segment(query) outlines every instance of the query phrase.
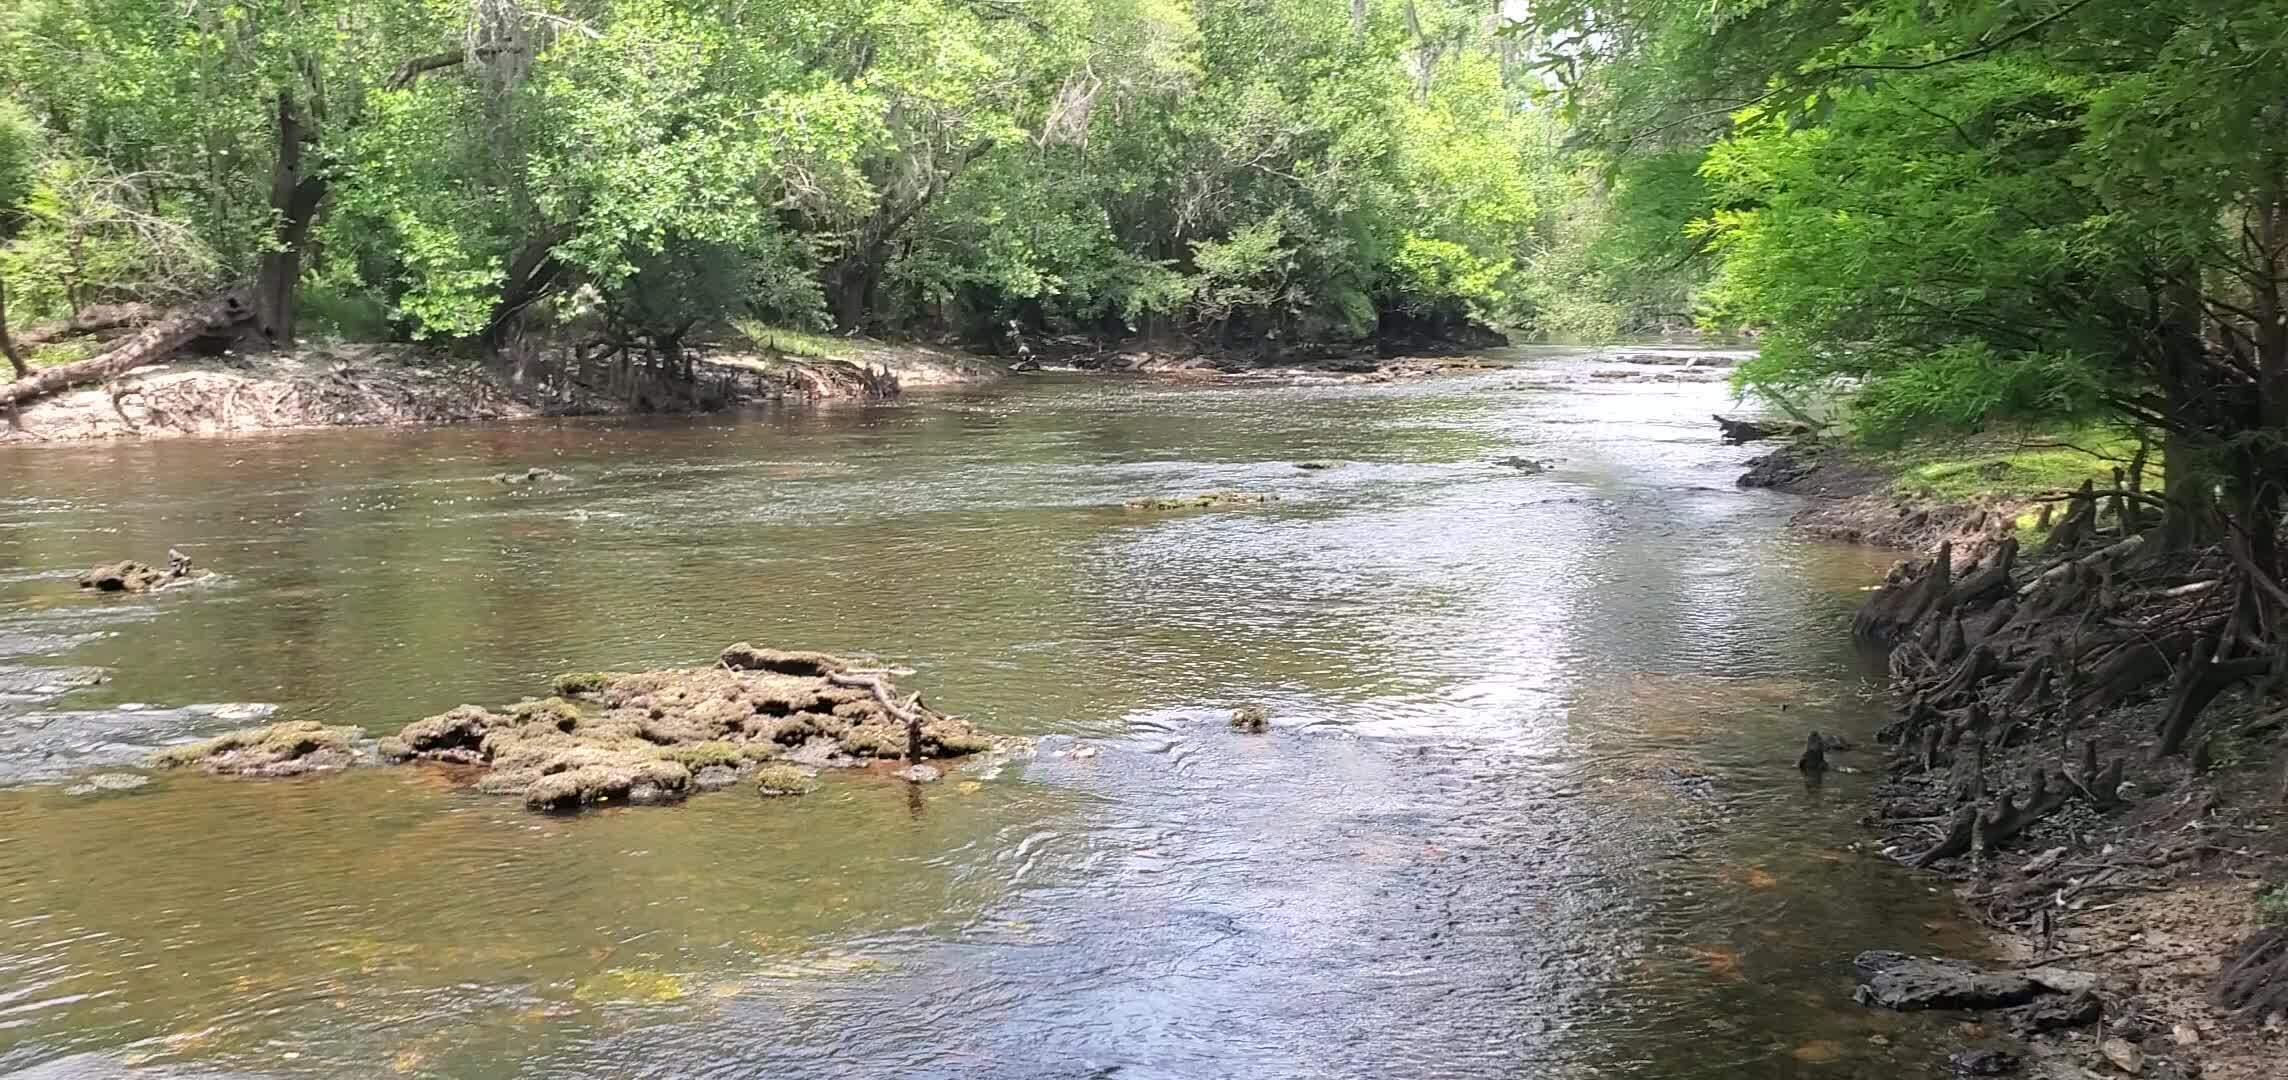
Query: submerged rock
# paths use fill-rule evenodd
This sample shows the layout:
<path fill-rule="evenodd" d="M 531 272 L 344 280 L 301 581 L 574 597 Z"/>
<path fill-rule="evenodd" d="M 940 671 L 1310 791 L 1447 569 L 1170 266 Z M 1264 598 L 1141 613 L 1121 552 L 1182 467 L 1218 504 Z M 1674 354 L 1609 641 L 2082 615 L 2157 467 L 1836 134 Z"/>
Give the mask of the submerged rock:
<path fill-rule="evenodd" d="M 1267 708 L 1252 705 L 1242 707 L 1234 711 L 1229 720 L 1229 726 L 1234 730 L 1249 733 L 1263 733 L 1269 730 L 1270 725 Z"/>
<path fill-rule="evenodd" d="M 532 467 L 518 472 L 504 472 L 495 474 L 492 479 L 497 484 L 513 487 L 541 483 L 559 483 L 571 481 L 570 476 L 540 467 Z"/>
<path fill-rule="evenodd" d="M 131 560 L 96 566 L 78 575 L 77 582 L 79 588 L 92 591 L 138 593 L 154 590 L 189 578 L 192 572 L 192 561 L 180 552 L 170 549 L 168 565 L 162 570 Z"/>
<path fill-rule="evenodd" d="M 1931 1009 L 1978 1010 L 2021 1006 L 2051 991 L 2044 984 L 2021 974 L 1989 972 L 1961 963 L 1941 959 L 1912 957 L 1897 952 L 1869 951 L 1855 957 L 1854 966 L 1860 985 L 1854 996 L 1863 1004 L 1903 1011 Z"/>
<path fill-rule="evenodd" d="M 247 729 L 195 743 L 169 748 L 152 756 L 150 763 L 155 768 L 199 768 L 214 774 L 280 777 L 346 768 L 358 762 L 355 744 L 365 733 L 353 726 L 329 726 L 313 721 L 293 721 Z"/>
<path fill-rule="evenodd" d="M 1200 509 L 1214 509 L 1263 504 L 1278 501 L 1273 494 L 1232 491 L 1217 491 L 1182 497 L 1157 496 L 1126 501 L 1123 505 L 1128 511 L 1174 511 Z"/>
<path fill-rule="evenodd" d="M 65 787 L 65 795 L 82 796 L 129 791 L 144 787 L 150 783 L 149 777 L 130 773 L 100 773 L 89 777 L 83 782 Z"/>
<path fill-rule="evenodd" d="M 899 779 L 916 784 L 932 783 L 941 780 L 944 774 L 937 766 L 926 763 L 916 763 L 897 771 L 894 775 Z"/>
<path fill-rule="evenodd" d="M 749 773 L 766 793 L 799 793 L 812 787 L 811 774 L 793 761 L 820 767 L 887 758 L 959 756 L 992 748 L 996 743 L 961 721 L 926 708 L 917 695 L 901 696 L 883 674 L 830 654 L 770 649 L 742 643 L 726 648 L 714 666 L 627 673 L 576 673 L 554 679 L 555 690 L 579 695 L 522 702 L 501 712 L 469 704 L 407 725 L 396 736 L 382 740 L 382 755 L 393 761 L 414 759 L 485 767 L 477 790 L 521 797 L 535 810 L 566 810 L 595 804 L 674 802 L 692 792 L 724 787 Z"/>
<path fill-rule="evenodd" d="M 1344 463 L 1340 461 L 1317 459 L 1294 462 L 1294 466 L 1298 469 L 1305 471 L 1323 471 L 1341 467 Z"/>

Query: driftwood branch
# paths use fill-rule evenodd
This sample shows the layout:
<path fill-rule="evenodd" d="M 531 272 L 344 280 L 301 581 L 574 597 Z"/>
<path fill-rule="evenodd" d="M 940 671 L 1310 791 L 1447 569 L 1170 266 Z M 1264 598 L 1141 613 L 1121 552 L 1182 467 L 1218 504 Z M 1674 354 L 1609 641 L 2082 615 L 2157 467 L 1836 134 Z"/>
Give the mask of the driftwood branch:
<path fill-rule="evenodd" d="M 247 319 L 252 314 L 244 295 L 234 290 L 201 304 L 179 309 L 119 343 L 105 353 L 83 361 L 48 368 L 0 387 L 0 407 L 15 406 L 80 385 L 100 382 L 163 359 L 195 339 Z"/>

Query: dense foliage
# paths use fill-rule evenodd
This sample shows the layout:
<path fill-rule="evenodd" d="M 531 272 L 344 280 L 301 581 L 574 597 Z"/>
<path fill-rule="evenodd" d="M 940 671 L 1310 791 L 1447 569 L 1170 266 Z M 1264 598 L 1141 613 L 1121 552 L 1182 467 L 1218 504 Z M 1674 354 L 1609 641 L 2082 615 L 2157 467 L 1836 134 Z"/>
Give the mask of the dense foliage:
<path fill-rule="evenodd" d="M 55 316 L 104 300 L 169 298 L 254 281 L 266 331 L 291 338 L 298 311 L 350 336 L 485 340 L 565 329 L 667 346 L 738 316 L 791 326 L 955 336 L 990 344 L 1012 319 L 1034 330 L 1112 334 L 1180 332 L 1233 344 L 1359 339 L 1393 326 L 1596 321 L 1566 307 L 1560 263 L 1591 241 L 1577 220 L 1593 193 L 1560 165 L 1554 116 L 1530 106 L 1511 22 L 1490 4 L 1439 0 L 533 0 L 0 0 L 0 130 L 20 111 L 42 135 L 27 217 L 0 264 L 23 319 Z"/>
<path fill-rule="evenodd" d="M 2242 630 L 2271 633 L 2264 609 L 2287 610 L 2277 535 L 2288 466 L 2288 19 L 2274 0 L 1554 0 L 1534 6 L 1545 66 L 1565 85 L 1577 122 L 1618 169 L 1644 177 L 1690 161 L 1696 184 L 1671 183 L 1672 198 L 1644 200 L 1632 256 L 1647 266 L 1682 247 L 1713 274 L 1702 317 L 1767 329 L 1762 358 L 1742 372 L 1746 385 L 1784 399 L 1840 395 L 1864 432 L 1971 426 L 2005 415 L 2105 418 L 2165 441 L 2171 533 L 2180 542 L 2220 535 L 2247 576 Z"/>

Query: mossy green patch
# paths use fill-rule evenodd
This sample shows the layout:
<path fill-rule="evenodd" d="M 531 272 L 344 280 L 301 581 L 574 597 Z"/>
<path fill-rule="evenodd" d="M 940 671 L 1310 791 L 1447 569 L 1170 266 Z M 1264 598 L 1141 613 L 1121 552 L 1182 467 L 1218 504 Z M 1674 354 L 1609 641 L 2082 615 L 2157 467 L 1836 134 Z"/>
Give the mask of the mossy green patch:
<path fill-rule="evenodd" d="M 765 796 L 796 795 L 806 794 L 816 789 L 816 781 L 809 773 L 799 767 L 788 764 L 770 764 L 758 768 L 754 776 L 759 792 Z"/>
<path fill-rule="evenodd" d="M 164 749 L 151 756 L 150 764 L 157 768 L 201 767 L 211 772 L 265 775 L 291 775 L 317 769 L 343 767 L 354 759 L 352 747 L 365 733 L 353 726 L 328 726 L 315 721 L 289 721 L 230 733 L 196 743 Z"/>
<path fill-rule="evenodd" d="M 2288 883 L 2284 883 L 2258 895 L 2256 904 L 2260 921 L 2266 926 L 2288 927 Z"/>
<path fill-rule="evenodd" d="M 616 677 L 616 673 L 592 671 L 588 672 L 568 672 L 557 675 L 552 682 L 552 690 L 556 695 L 567 697 L 602 691 L 611 680 Z"/>
<path fill-rule="evenodd" d="M 661 747 L 657 751 L 663 759 L 677 762 L 695 771 L 710 766 L 738 768 L 751 760 L 764 760 L 773 755 L 776 747 L 737 743 L 726 741 L 707 741 L 698 743 Z"/>
<path fill-rule="evenodd" d="M 2135 437 L 2110 429 L 2023 430 L 1946 440 L 1925 441 L 1871 455 L 1875 460 L 1897 469 L 1896 494 L 1929 501 L 1965 501 L 1984 496 L 2027 497 L 2076 490 L 2086 479 L 2110 488 L 2114 468 L 2126 468 L 2138 452 Z M 2161 462 L 2157 446 L 2147 457 L 2144 485 L 2159 487 Z M 2029 515 L 2022 523 L 2030 527 L 2034 519 Z"/>
<path fill-rule="evenodd" d="M 857 351 L 849 344 L 837 338 L 794 328 L 772 325 L 753 319 L 733 320 L 733 328 L 754 347 L 788 356 L 818 359 L 845 359 Z"/>

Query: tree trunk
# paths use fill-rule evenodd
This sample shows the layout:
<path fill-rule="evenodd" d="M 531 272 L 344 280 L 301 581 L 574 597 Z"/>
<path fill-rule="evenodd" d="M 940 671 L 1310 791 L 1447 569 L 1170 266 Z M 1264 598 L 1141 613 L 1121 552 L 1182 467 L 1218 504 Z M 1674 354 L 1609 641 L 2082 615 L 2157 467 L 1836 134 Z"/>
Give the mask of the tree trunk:
<path fill-rule="evenodd" d="M 28 366 L 21 356 L 8 331 L 5 281 L 0 279 L 0 353 L 4 353 L 7 360 L 12 367 L 15 378 L 20 380 L 30 376 L 31 372 Z"/>
<path fill-rule="evenodd" d="M 2167 409 L 2164 451 L 2167 480 L 2161 537 L 2165 550 L 2185 550 L 2214 539 L 2217 523 L 2214 491 L 2216 463 L 2207 456 L 2200 434 L 2215 429 L 2214 402 L 2202 328 L 2204 305 L 2197 285 L 2198 273 L 2187 269 L 2167 291 L 2168 313 L 2160 330 L 2160 383 Z"/>
<path fill-rule="evenodd" d="M 222 329 L 249 317 L 251 313 L 243 295 L 235 291 L 201 304 L 181 309 L 123 341 L 104 354 L 80 362 L 48 368 L 0 388 L 0 406 L 12 407 L 77 385 L 109 379 L 130 370 L 160 360 L 205 333 Z"/>
<path fill-rule="evenodd" d="M 871 307 L 872 293 L 876 282 L 871 251 L 857 255 L 835 268 L 831 286 L 836 327 L 845 331 L 864 330 Z"/>
<path fill-rule="evenodd" d="M 559 237 L 555 229 L 528 238 L 510 264 L 502 295 L 488 321 L 483 337 L 486 347 L 496 353 L 505 351 L 519 317 L 526 309 L 546 296 L 555 283 L 559 268 L 552 256 Z"/>
<path fill-rule="evenodd" d="M 2258 437 L 2243 439 L 2235 446 L 2233 508 L 2238 517 L 2235 540 L 2241 547 L 2244 573 L 2255 579 L 2244 583 L 2236 605 L 2236 625 L 2250 644 L 2260 651 L 2268 649 L 2280 635 L 2288 610 L 2277 598 L 2285 581 L 2280 529 L 2284 490 L 2288 485 L 2288 453 L 2279 448 L 2278 433 L 2288 428 L 2288 305 L 2281 293 L 2288 285 L 2283 249 L 2288 246 L 2288 192 L 2276 176 L 2271 195 L 2256 211 L 2256 247 L 2264 270 L 2252 292 L 2256 373 L 2253 413 L 2245 430 Z"/>
<path fill-rule="evenodd" d="M 304 145 L 316 142 L 316 133 L 305 126 L 291 93 L 282 90 L 277 97 L 276 130 L 277 141 L 271 200 L 275 231 L 273 249 L 262 256 L 254 293 L 254 316 L 258 327 L 273 347 L 291 347 L 295 339 L 295 292 L 300 276 L 304 244 L 328 186 L 322 174 L 306 172 L 303 162 Z"/>

